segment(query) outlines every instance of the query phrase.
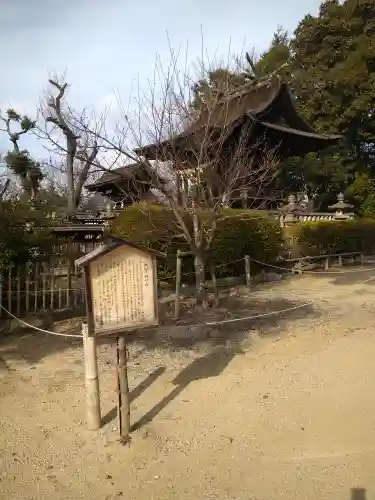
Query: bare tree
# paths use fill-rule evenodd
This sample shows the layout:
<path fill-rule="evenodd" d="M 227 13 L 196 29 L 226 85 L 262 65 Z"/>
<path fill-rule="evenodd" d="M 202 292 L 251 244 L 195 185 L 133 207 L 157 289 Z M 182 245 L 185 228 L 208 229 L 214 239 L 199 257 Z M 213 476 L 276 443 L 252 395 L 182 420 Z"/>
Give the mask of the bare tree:
<path fill-rule="evenodd" d="M 172 57 L 172 63 L 166 72 L 159 63 L 154 81 L 150 83 L 148 92 L 138 92 L 135 112 L 126 111 L 120 99 L 118 105 L 121 115 L 115 126 L 104 129 L 99 133 L 88 129 L 83 122 L 80 127 L 105 145 L 108 151 L 113 151 L 137 164 L 139 171 L 143 173 L 143 182 L 148 182 L 152 188 L 160 192 L 167 207 L 172 213 L 181 235 L 194 255 L 196 275 L 197 301 L 201 303 L 204 296 L 205 271 L 210 267 L 210 253 L 218 222 L 232 202 L 250 191 L 255 198 L 272 179 L 277 169 L 277 152 L 269 148 L 262 138 L 254 139 L 252 123 L 244 118 L 242 99 L 257 83 L 250 82 L 230 95 L 211 92 L 210 102 L 205 102 L 197 116 L 191 105 L 192 99 L 191 92 L 193 81 L 185 69 L 183 73 L 178 69 L 177 58 Z M 165 170 L 169 171 L 166 182 Z"/>
<path fill-rule="evenodd" d="M 63 158 L 63 163 L 56 162 L 49 166 L 55 170 L 59 168 L 65 179 L 66 184 L 67 206 L 68 217 L 73 217 L 81 201 L 84 186 L 98 157 L 99 149 L 98 142 L 94 134 L 86 135 L 82 129 L 78 130 L 75 122 L 78 118 L 76 112 L 72 110 L 66 102 L 68 83 L 64 81 L 60 82 L 58 78 L 49 79 L 50 90 L 41 108 L 44 124 L 38 129 L 38 136 L 43 139 L 47 139 L 48 144 L 47 148 L 52 151 L 54 156 L 58 155 Z M 87 125 L 88 121 L 84 109 L 79 116 L 79 122 Z"/>

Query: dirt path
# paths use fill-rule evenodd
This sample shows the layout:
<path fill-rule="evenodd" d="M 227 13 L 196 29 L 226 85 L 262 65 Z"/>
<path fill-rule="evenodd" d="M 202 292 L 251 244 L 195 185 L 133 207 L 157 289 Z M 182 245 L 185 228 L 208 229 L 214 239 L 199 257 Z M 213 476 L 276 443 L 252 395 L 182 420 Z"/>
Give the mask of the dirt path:
<path fill-rule="evenodd" d="M 132 394 L 132 418 L 136 428 L 130 449 L 117 443 L 115 403 L 114 345 L 102 344 L 99 351 L 103 417 L 106 423 L 98 434 L 85 431 L 82 354 L 79 341 L 33 335 L 9 339 L 0 343 L 0 448 L 0 498 L 9 500 L 168 499 L 331 499 L 350 500 L 352 488 L 366 488 L 366 500 L 375 499 L 375 335 L 375 280 L 359 285 L 374 272 L 332 276 L 303 277 L 254 292 L 254 301 L 260 299 L 270 307 L 282 299 L 297 303 L 312 301 L 311 305 L 287 315 L 256 320 L 245 332 L 240 326 L 221 329 L 212 338 L 188 347 L 173 344 L 155 347 L 144 343 L 132 343 L 130 374 Z M 352 493 L 354 500 L 364 500 L 359 491 Z"/>

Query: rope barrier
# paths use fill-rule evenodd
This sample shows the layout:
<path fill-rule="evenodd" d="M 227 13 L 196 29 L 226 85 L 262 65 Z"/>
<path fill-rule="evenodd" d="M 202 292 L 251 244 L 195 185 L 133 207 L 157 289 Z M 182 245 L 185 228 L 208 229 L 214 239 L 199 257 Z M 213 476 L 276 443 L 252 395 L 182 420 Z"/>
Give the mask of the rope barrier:
<path fill-rule="evenodd" d="M 244 262 L 244 258 L 240 258 L 242 259 L 239 259 L 215 266 L 214 267 L 215 270 L 237 263 L 242 262 Z M 195 275 L 195 271 L 193 271 L 191 272 L 181 273 L 180 277 L 184 276 L 188 276 Z M 170 279 L 175 278 L 178 276 L 175 274 L 169 277 Z"/>
<path fill-rule="evenodd" d="M 214 267 L 214 269 L 217 269 L 228 266 L 232 264 L 238 263 L 240 262 L 244 262 L 244 258 L 240 258 L 242 259 L 237 259 L 237 260 L 222 264 Z"/>
<path fill-rule="evenodd" d="M 289 292 L 284 290 L 283 292 L 283 296 L 287 294 L 290 295 L 294 293 L 309 292 L 311 292 L 311 289 L 299 289 L 294 292 L 293 291 Z M 358 286 L 365 284 L 374 279 L 375 279 L 375 275 L 367 279 L 355 284 Z M 271 286 L 279 283 L 280 285 L 281 281 L 279 280 L 275 280 L 264 284 L 262 284 L 262 287 L 267 286 Z M 253 295 L 260 292 L 264 293 L 272 293 L 272 290 L 271 292 L 267 292 L 263 289 L 258 289 L 260 290 L 253 290 L 251 294 Z M 339 296 L 334 299 L 330 298 L 329 299 L 330 301 L 335 300 L 335 301 L 340 299 L 341 297 Z M 325 299 L 327 297 L 325 297 L 321 295 L 320 296 L 317 300 Z"/>
<path fill-rule="evenodd" d="M 191 327 L 203 325 L 208 326 L 215 326 L 249 320 L 272 316 L 306 307 L 313 304 L 313 300 L 305 303 L 292 307 L 277 311 L 272 311 L 267 313 L 237 318 L 235 318 L 217 321 L 192 324 L 188 324 L 185 326 Z M 10 312 L 3 306 L 0 303 L 0 308 L 4 311 L 11 317 L 20 323 L 30 328 L 50 335 L 74 338 L 83 338 L 83 335 L 63 334 L 65 333 L 54 332 L 37 327 L 19 318 Z M 360 269 L 343 272 L 333 272 L 328 274 L 345 274 L 355 272 L 368 271 L 375 270 L 375 268 L 368 269 Z M 364 284 L 374 279 L 375 279 L 375 275 L 359 283 L 359 285 Z M 290 269 L 269 265 L 271 267 L 278 269 L 290 271 Z M 266 266 L 269 264 L 252 259 L 255 262 Z M 252 293 L 264 292 L 264 290 L 259 290 Z M 270 285 L 280 281 L 276 281 L 267 284 Z M 233 263 L 241 261 L 241 260 L 230 262 Z M 311 272 L 311 274 L 316 274 L 316 272 Z M 327 275 L 327 272 L 322 273 Z"/>
<path fill-rule="evenodd" d="M 28 327 L 41 332 L 44 333 L 52 335 L 59 336 L 77 338 L 83 338 L 83 336 L 81 335 L 64 334 L 62 333 L 54 332 L 37 327 L 28 323 L 9 312 L 6 308 L 1 305 L 0 304 L 0 308 L 6 312 L 7 314 L 20 323 Z"/>
<path fill-rule="evenodd" d="M 359 284 L 364 284 L 374 279 L 375 277 L 375 275 L 371 277 L 370 278 L 365 280 L 366 281 L 364 281 Z"/>
<path fill-rule="evenodd" d="M 366 272 L 375 271 L 375 268 L 365 268 L 361 269 L 357 269 L 345 271 L 312 271 L 300 269 L 305 274 L 330 274 L 334 275 L 341 274 L 348 274 L 356 272 Z M 285 271 L 292 272 L 293 274 L 294 270 L 292 269 L 283 267 L 259 261 L 251 257 L 251 261 L 263 266 Z"/>
<path fill-rule="evenodd" d="M 225 324 L 256 319 L 262 318 L 263 317 L 267 317 L 299 309 L 313 304 L 313 301 L 312 301 L 296 306 L 278 311 L 274 311 L 267 313 L 244 317 L 218 321 L 212 322 L 207 322 L 203 325 L 210 326 L 217 326 L 221 324 Z"/>
<path fill-rule="evenodd" d="M 192 324 L 187 324 L 186 327 L 207 326 L 217 326 L 221 324 L 225 324 L 262 318 L 276 315 L 306 307 L 314 303 L 311 301 L 306 303 L 296 306 L 277 311 L 273 311 L 266 313 L 255 315 L 243 317 L 217 321 L 213 322 L 208 322 Z M 20 323 L 28 327 L 41 332 L 52 335 L 76 338 L 83 338 L 83 336 L 81 335 L 63 334 L 63 333 L 54 332 L 37 327 L 26 322 L 11 313 L 4 307 L 0 305 L 0 308 Z"/>
<path fill-rule="evenodd" d="M 333 274 L 331 275 L 340 274 L 347 274 L 355 272 L 364 272 L 375 271 L 375 268 L 368 268 L 364 269 L 343 271 L 316 271 L 302 270 L 303 273 L 314 274 Z M 256 263 L 265 267 L 269 267 L 271 268 L 289 272 L 294 272 L 293 269 L 283 267 L 272 264 L 266 263 L 250 257 L 251 261 Z M 215 266 L 214 267 L 215 270 L 237 263 L 244 261 L 244 258 L 239 259 Z M 190 276 L 195 274 L 195 270 L 191 272 L 181 273 L 180 277 L 185 276 Z M 170 276 L 170 279 L 177 277 L 176 273 L 175 275 Z"/>

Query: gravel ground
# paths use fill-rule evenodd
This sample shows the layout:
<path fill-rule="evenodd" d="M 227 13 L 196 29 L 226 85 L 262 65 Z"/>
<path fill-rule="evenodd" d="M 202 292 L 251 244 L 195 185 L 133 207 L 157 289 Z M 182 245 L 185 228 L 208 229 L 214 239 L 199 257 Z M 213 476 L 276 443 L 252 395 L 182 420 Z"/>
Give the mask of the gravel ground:
<path fill-rule="evenodd" d="M 85 430 L 82 350 L 79 340 L 28 333 L 3 339 L 0 344 L 0 447 L 0 498 L 9 500 L 134 499 L 298 499 L 375 500 L 375 428 L 374 363 L 375 279 L 362 283 L 374 275 L 375 271 L 356 272 L 326 275 L 305 275 L 254 290 L 238 314 L 244 316 L 307 305 L 278 315 L 215 327 L 180 327 L 172 335 L 170 326 L 161 327 L 158 337 L 145 337 L 131 343 L 129 371 L 134 431 L 131 447 L 119 445 L 116 415 L 114 344 L 100 341 L 99 364 L 102 401 L 103 428 L 97 433 Z M 196 341 L 186 341 L 186 332 L 192 333 Z M 70 324 L 68 332 L 77 330 Z"/>

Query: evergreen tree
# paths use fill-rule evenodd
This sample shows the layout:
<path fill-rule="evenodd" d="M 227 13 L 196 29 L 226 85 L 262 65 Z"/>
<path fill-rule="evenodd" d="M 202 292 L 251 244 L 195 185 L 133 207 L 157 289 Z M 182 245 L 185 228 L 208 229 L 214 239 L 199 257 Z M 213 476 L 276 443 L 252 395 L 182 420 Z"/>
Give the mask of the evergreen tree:
<path fill-rule="evenodd" d="M 5 128 L 1 130 L 7 133 L 10 141 L 13 145 L 13 150 L 8 152 L 4 159 L 7 167 L 20 179 L 23 189 L 28 195 L 29 200 L 34 203 L 37 199 L 37 195 L 41 182 L 44 177 L 39 164 L 33 160 L 27 150 L 21 150 L 19 146 L 19 141 L 22 135 L 27 134 L 35 127 L 35 123 L 27 116 L 22 116 L 12 109 L 8 109 L 5 117 L 0 117 L 4 124 Z"/>
<path fill-rule="evenodd" d="M 375 12 L 373 0 L 347 0 L 341 4 L 338 0 L 332 0 L 322 3 L 318 17 L 308 16 L 299 24 L 292 42 L 293 56 L 293 79 L 300 108 L 307 120 L 322 132 L 338 132 L 344 135 L 344 147 L 341 154 L 353 162 L 356 171 L 369 169 L 375 174 L 375 122 L 374 118 L 375 106 Z"/>

